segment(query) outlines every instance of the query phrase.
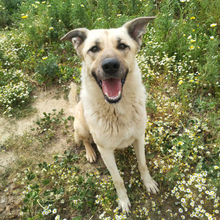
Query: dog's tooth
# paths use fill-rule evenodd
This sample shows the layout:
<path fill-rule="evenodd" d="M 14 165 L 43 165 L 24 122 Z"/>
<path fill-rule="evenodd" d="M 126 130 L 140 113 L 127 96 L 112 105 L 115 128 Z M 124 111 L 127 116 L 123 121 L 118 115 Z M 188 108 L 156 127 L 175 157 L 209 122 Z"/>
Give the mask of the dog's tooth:
<path fill-rule="evenodd" d="M 110 97 L 107 92 L 105 94 L 109 100 L 115 100 L 119 98 L 121 94 L 121 91 L 119 91 L 117 96 L 113 97 Z"/>
<path fill-rule="evenodd" d="M 119 98 L 121 94 L 121 91 L 119 91 L 117 98 Z"/>

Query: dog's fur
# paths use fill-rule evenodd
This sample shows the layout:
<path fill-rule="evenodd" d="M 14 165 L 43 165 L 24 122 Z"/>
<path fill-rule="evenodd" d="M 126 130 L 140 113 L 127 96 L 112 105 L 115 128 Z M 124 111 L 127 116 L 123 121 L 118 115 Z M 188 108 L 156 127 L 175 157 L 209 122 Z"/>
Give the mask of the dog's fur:
<path fill-rule="evenodd" d="M 81 101 L 76 105 L 77 88 L 75 84 L 71 83 L 71 89 L 69 97 L 71 107 L 75 108 L 74 113 L 75 118 L 74 125 L 76 143 L 82 141 L 86 149 L 86 157 L 89 162 L 96 162 L 96 155 L 91 145 L 94 140 L 106 165 L 112 176 L 113 180 L 119 199 L 119 205 L 124 212 L 129 212 L 130 202 L 122 179 L 117 168 L 114 156 L 114 149 L 124 148 L 132 144 L 135 150 L 138 161 L 138 165 L 142 180 L 148 191 L 154 193 L 158 192 L 157 183 L 151 178 L 146 164 L 144 143 L 145 137 L 144 135 L 147 117 L 145 109 L 146 93 L 144 85 L 142 83 L 142 77 L 136 61 L 135 56 L 139 49 L 142 41 L 142 37 L 146 30 L 147 25 L 149 21 L 156 17 L 141 17 L 126 23 L 120 28 L 116 29 L 106 29 L 90 30 L 83 28 L 73 30 L 66 34 L 61 40 L 66 40 L 72 42 L 78 54 L 82 59 L 82 86 L 80 94 Z"/>

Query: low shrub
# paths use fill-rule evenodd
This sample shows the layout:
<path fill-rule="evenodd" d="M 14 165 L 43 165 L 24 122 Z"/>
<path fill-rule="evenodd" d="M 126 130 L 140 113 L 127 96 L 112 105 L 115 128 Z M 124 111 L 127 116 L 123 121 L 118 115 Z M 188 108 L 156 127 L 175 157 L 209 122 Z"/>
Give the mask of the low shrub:
<path fill-rule="evenodd" d="M 0 84 L 0 106 L 3 107 L 4 112 L 2 113 L 10 117 L 13 116 L 13 112 L 14 108 L 20 108 L 28 104 L 30 100 L 30 94 L 32 90 L 32 88 L 29 82 L 28 76 L 24 74 L 21 70 L 11 70 L 9 71 L 4 69 L 0 69 L 0 76 L 2 80 Z"/>

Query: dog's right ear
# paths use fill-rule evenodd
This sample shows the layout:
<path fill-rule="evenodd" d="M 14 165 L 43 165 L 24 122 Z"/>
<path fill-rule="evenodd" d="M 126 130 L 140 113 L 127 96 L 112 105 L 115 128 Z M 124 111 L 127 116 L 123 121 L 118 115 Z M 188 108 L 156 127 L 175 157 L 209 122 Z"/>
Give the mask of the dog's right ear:
<path fill-rule="evenodd" d="M 85 28 L 78 28 L 80 29 L 75 29 L 69 32 L 60 39 L 62 41 L 70 41 L 73 45 L 79 55 L 79 53 L 78 48 L 79 50 L 79 48 L 83 43 L 87 37 L 88 32 L 89 30 Z"/>

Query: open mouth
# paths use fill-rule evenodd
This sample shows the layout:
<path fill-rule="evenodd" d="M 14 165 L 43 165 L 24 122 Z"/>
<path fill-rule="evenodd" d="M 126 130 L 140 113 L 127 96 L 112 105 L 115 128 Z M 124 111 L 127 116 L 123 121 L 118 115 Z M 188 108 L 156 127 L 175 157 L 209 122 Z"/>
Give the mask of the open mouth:
<path fill-rule="evenodd" d="M 110 103 L 115 103 L 119 102 L 122 97 L 122 89 L 126 79 L 127 73 L 123 79 L 117 78 L 110 78 L 103 80 L 98 79 L 95 73 L 92 73 L 97 83 L 101 89 L 104 95 L 105 100 L 109 102 Z"/>

